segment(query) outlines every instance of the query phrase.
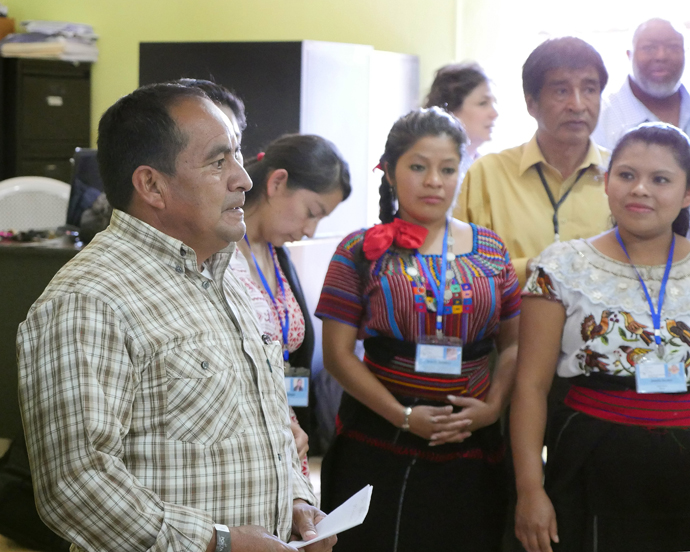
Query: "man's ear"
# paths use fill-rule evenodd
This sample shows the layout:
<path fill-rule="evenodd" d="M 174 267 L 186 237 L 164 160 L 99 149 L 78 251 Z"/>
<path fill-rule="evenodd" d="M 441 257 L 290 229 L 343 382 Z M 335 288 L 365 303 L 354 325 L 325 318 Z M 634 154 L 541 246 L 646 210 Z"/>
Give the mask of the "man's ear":
<path fill-rule="evenodd" d="M 605 192 L 607 196 L 608 195 L 609 177 L 609 173 L 608 171 L 604 173 Z"/>
<path fill-rule="evenodd" d="M 269 198 L 274 196 L 281 188 L 286 188 L 288 179 L 288 172 L 284 169 L 280 168 L 273 171 L 269 174 L 267 178 L 266 189 L 266 193 Z"/>
<path fill-rule="evenodd" d="M 633 54 L 632 50 L 627 50 L 626 52 L 628 59 L 628 60 L 632 62 L 632 58 Z"/>
<path fill-rule="evenodd" d="M 155 209 L 165 209 L 165 194 L 167 182 L 163 174 L 150 166 L 142 165 L 135 170 L 132 176 L 132 182 L 136 193 L 144 203 Z"/>
<path fill-rule="evenodd" d="M 534 98 L 531 94 L 525 94 L 525 100 L 528 112 L 533 118 L 537 119 L 538 109 L 538 100 Z"/>

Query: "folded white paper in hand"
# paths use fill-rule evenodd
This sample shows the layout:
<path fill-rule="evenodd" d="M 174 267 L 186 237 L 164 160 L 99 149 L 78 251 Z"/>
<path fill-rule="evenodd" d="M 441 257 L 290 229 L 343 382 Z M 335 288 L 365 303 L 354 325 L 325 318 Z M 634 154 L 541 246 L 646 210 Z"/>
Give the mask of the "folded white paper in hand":
<path fill-rule="evenodd" d="M 355 494 L 315 525 L 318 536 L 308 541 L 294 541 L 287 543 L 291 547 L 298 549 L 342 532 L 346 530 L 361 524 L 364 520 L 368 512 L 373 487 L 369 484 Z"/>

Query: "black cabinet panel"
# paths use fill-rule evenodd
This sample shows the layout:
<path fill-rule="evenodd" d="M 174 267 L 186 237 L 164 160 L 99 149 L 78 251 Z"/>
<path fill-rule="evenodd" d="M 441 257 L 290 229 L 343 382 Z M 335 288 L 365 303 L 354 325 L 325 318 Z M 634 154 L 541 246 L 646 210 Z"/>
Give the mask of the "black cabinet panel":
<path fill-rule="evenodd" d="M 76 147 L 88 147 L 90 143 L 90 112 L 91 108 L 90 87 L 90 64 L 47 60 L 37 60 L 14 58 L 1 58 L 0 85 L 2 104 L 0 111 L 0 180 L 16 176 L 47 176 L 69 182 L 71 172 L 69 162 Z"/>
<path fill-rule="evenodd" d="M 84 138 L 88 138 L 90 131 L 90 110 L 84 108 L 84 102 L 89 107 L 90 81 L 83 79 L 35 76 L 27 76 L 22 80 L 23 100 L 21 104 L 20 122 L 19 129 L 21 142 L 33 140 L 66 140 L 77 141 L 83 146 L 89 146 L 83 143 Z"/>
<path fill-rule="evenodd" d="M 14 438 L 21 429 L 21 421 L 17 393 L 16 335 L 19 324 L 25 320 L 28 310 L 41 294 L 51 279 L 62 266 L 79 252 L 72 247 L 54 248 L 36 246 L 10 245 L 0 245 L 0 287 L 3 291 L 2 300 L 2 316 L 0 316 L 0 438 Z"/>
<path fill-rule="evenodd" d="M 63 158 L 48 159 L 44 158 L 37 159 L 23 158 L 18 161 L 17 170 L 17 176 L 43 176 L 67 182 L 71 180 L 72 167 L 70 160 Z"/>
<path fill-rule="evenodd" d="M 302 58 L 302 42 L 216 42 L 196 43 L 179 42 L 175 43 L 140 43 L 139 84 L 143 85 L 186 77 L 212 80 L 235 91 L 245 102 L 248 126 L 242 137 L 242 147 L 245 157 L 255 155 L 274 139 L 286 133 L 298 133 L 300 129 Z"/>

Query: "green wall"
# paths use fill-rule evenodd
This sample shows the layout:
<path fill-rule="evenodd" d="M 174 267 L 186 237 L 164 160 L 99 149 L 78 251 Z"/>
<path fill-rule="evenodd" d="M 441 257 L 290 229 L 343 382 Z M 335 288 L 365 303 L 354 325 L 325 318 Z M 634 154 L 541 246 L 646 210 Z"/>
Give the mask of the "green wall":
<path fill-rule="evenodd" d="M 436 68 L 454 59 L 456 54 L 456 25 L 461 18 L 462 0 L 321 0 L 17 0 L 2 0 L 17 22 L 28 19 L 71 21 L 92 24 L 99 37 L 100 58 L 93 71 L 92 140 L 99 119 L 104 110 L 121 96 L 133 90 L 138 85 L 138 44 L 147 41 L 234 41 L 317 40 L 369 44 L 378 49 L 419 55 L 421 64 L 421 95 L 426 93 Z"/>

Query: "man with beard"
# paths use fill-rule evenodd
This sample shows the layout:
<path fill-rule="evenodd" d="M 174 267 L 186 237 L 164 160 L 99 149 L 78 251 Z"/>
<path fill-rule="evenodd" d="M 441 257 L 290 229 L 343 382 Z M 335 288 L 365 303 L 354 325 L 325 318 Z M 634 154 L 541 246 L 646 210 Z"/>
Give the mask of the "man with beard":
<path fill-rule="evenodd" d="M 598 125 L 592 137 L 600 145 L 612 149 L 624 132 L 644 122 L 661 121 L 675 125 L 686 132 L 690 132 L 690 96 L 681 82 L 685 61 L 684 38 L 682 31 L 666 20 L 655 18 L 642 23 L 633 34 L 632 49 L 626 52 L 631 62 L 631 73 L 625 81 L 620 90 L 614 93 L 604 102 Z"/>

